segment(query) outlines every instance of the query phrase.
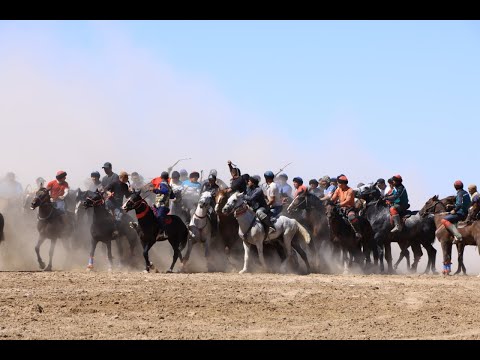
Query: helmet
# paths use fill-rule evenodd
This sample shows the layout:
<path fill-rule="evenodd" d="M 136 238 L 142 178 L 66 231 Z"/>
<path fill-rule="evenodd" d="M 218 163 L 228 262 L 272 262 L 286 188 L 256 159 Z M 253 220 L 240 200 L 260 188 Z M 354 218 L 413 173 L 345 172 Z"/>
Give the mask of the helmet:
<path fill-rule="evenodd" d="M 66 177 L 67 175 L 67 173 L 65 171 L 61 170 L 59 171 L 57 171 L 56 175 L 56 179 L 58 180 Z"/>
<path fill-rule="evenodd" d="M 337 183 L 338 181 L 337 177 L 330 177 L 330 182 L 334 182 Z"/>
<path fill-rule="evenodd" d="M 179 173 L 181 177 L 182 176 L 188 176 L 188 173 L 186 169 L 181 169 Z"/>
<path fill-rule="evenodd" d="M 309 181 L 309 185 L 315 184 L 313 185 L 318 185 L 318 181 L 316 179 L 312 179 Z"/>
<path fill-rule="evenodd" d="M 40 177 L 39 176 L 36 180 L 36 183 L 37 185 L 44 184 L 46 181 L 44 178 Z"/>
<path fill-rule="evenodd" d="M 389 184 L 393 184 L 393 177 L 391 178 L 389 178 L 388 181 Z"/>
<path fill-rule="evenodd" d="M 344 175 L 343 174 L 339 176 L 338 175 L 337 182 L 340 184 L 348 184 L 348 178 Z"/>
<path fill-rule="evenodd" d="M 303 184 L 303 179 L 299 177 L 295 177 L 294 179 L 293 177 L 293 182 L 296 182 L 301 185 Z"/>
<path fill-rule="evenodd" d="M 288 180 L 288 176 L 284 173 L 281 173 L 277 176 L 280 178 L 285 178 L 283 179 Z"/>
<path fill-rule="evenodd" d="M 264 177 L 267 178 L 272 178 L 273 180 L 274 176 L 274 175 L 272 171 L 267 171 L 264 173 Z"/>
<path fill-rule="evenodd" d="M 475 184 L 471 184 L 468 186 L 468 190 L 477 191 L 477 186 Z"/>
<path fill-rule="evenodd" d="M 198 172 L 194 171 L 195 172 L 190 173 L 189 178 L 193 178 L 194 177 L 199 178 L 200 176 Z"/>
<path fill-rule="evenodd" d="M 391 178 L 394 180 L 398 182 L 402 182 L 403 180 L 401 176 L 402 175 L 395 175 Z"/>
<path fill-rule="evenodd" d="M 171 175 L 172 178 L 176 179 L 180 178 L 180 173 L 177 171 L 173 171 Z"/>
<path fill-rule="evenodd" d="M 216 178 L 217 174 L 218 174 L 216 169 L 211 169 L 209 173 L 209 175 L 214 175 Z"/>
<path fill-rule="evenodd" d="M 385 180 L 383 178 L 379 178 L 376 182 L 376 184 L 385 184 Z"/>
<path fill-rule="evenodd" d="M 98 171 L 94 171 L 92 172 L 91 173 L 91 177 L 101 178 L 100 177 L 100 173 Z"/>
<path fill-rule="evenodd" d="M 167 180 L 169 176 L 168 172 L 164 171 L 162 172 L 160 177 L 165 180 Z"/>
<path fill-rule="evenodd" d="M 320 180 L 320 181 L 324 181 L 328 183 L 328 185 L 331 181 L 331 178 L 328 176 L 323 176 Z"/>
<path fill-rule="evenodd" d="M 454 183 L 454 187 L 457 189 L 463 189 L 463 185 L 464 186 L 462 181 L 458 180 L 457 179 Z"/>
<path fill-rule="evenodd" d="M 359 188 L 365 185 L 365 184 L 361 182 L 357 184 L 357 188 Z"/>
<path fill-rule="evenodd" d="M 208 177 L 208 180 L 212 180 L 216 181 L 216 176 L 214 174 L 210 174 Z"/>

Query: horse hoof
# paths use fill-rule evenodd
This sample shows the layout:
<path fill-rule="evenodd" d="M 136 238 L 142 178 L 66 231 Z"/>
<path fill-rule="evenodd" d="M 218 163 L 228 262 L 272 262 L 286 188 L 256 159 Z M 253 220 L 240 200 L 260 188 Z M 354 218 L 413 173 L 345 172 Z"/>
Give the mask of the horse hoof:
<path fill-rule="evenodd" d="M 110 266 L 107 271 L 110 272 L 114 271 L 113 270 Z"/>
<path fill-rule="evenodd" d="M 39 267 L 41 270 L 45 269 L 46 265 L 44 262 L 39 262 Z"/>
<path fill-rule="evenodd" d="M 148 274 L 149 272 L 149 270 L 143 270 L 143 273 Z"/>
<path fill-rule="evenodd" d="M 240 274 L 246 273 L 247 270 L 245 269 L 241 269 L 243 270 L 239 271 L 239 275 Z"/>
<path fill-rule="evenodd" d="M 52 267 L 50 266 L 48 266 L 44 268 L 43 271 L 48 272 L 52 271 Z"/>

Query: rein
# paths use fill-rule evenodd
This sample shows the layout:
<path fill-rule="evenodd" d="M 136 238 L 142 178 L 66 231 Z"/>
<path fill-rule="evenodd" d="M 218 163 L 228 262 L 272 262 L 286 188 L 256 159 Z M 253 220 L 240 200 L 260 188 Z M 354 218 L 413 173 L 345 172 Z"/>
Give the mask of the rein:
<path fill-rule="evenodd" d="M 433 212 L 431 213 L 435 214 L 435 210 L 437 205 L 441 204 L 444 208 L 445 212 L 447 209 L 447 208 L 445 204 L 439 200 L 438 199 L 435 203 L 426 209 L 424 211 L 425 214 L 427 214 L 429 210 L 433 208 Z"/>

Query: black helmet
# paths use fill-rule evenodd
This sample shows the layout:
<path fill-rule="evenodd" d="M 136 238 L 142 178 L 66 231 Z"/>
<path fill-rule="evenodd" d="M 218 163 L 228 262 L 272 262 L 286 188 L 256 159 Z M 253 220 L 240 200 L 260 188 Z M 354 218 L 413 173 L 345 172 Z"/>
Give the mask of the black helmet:
<path fill-rule="evenodd" d="M 299 177 L 296 177 L 291 181 L 296 182 L 301 185 L 303 184 L 303 179 Z"/>
<path fill-rule="evenodd" d="M 189 178 L 193 178 L 194 177 L 199 178 L 200 176 L 198 172 L 194 171 L 195 172 L 190 173 Z"/>
<path fill-rule="evenodd" d="M 177 171 L 173 171 L 171 175 L 172 178 L 175 179 L 179 179 L 180 177 L 180 173 Z"/>
<path fill-rule="evenodd" d="M 94 177 L 99 179 L 100 177 L 100 173 L 98 171 L 95 171 L 91 172 L 91 177 Z"/>
<path fill-rule="evenodd" d="M 309 185 L 310 185 L 314 184 L 312 185 L 317 185 L 317 187 L 319 183 L 318 182 L 316 179 L 312 179 L 309 181 Z"/>
<path fill-rule="evenodd" d="M 165 180 L 167 180 L 169 176 L 168 172 L 164 171 L 162 172 L 160 177 Z"/>
<path fill-rule="evenodd" d="M 216 181 L 216 176 L 214 174 L 210 174 L 208 177 L 208 180 L 212 180 Z"/>
<path fill-rule="evenodd" d="M 260 178 L 259 180 L 259 177 L 255 176 L 251 176 L 250 175 L 249 180 L 257 186 L 258 186 L 259 182 Z"/>

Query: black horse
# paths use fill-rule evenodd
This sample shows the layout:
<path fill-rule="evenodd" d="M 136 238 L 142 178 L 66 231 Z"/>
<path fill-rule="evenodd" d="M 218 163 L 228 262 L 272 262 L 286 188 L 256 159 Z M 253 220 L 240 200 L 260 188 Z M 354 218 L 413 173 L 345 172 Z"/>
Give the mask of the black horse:
<path fill-rule="evenodd" d="M 1 243 L 4 239 L 4 218 L 2 214 L 0 212 L 0 241 Z"/>
<path fill-rule="evenodd" d="M 117 246 L 121 260 L 121 263 L 132 263 L 134 256 L 134 250 L 138 242 L 138 237 L 137 232 L 130 227 L 129 224 L 133 219 L 127 214 L 122 214 L 121 221 L 116 222 L 116 229 L 118 232 L 114 238 L 116 240 Z M 77 233 L 79 238 L 83 237 L 82 230 L 80 224 L 89 224 L 89 228 L 92 229 L 95 216 L 97 216 L 95 212 L 95 207 L 91 205 L 86 206 L 85 202 L 89 196 L 91 198 L 96 194 L 100 195 L 103 199 L 104 194 L 97 190 L 96 192 L 88 191 L 82 191 L 78 188 L 76 199 L 77 203 L 81 203 L 83 207 L 77 207 L 76 216 L 78 232 Z M 128 241 L 130 251 L 128 258 L 123 249 L 123 240 L 125 237 Z M 112 216 L 113 216 L 107 209 L 106 211 Z M 93 209 L 93 213 L 89 211 Z"/>
<path fill-rule="evenodd" d="M 39 233 L 39 238 L 35 249 L 40 268 L 46 271 L 52 271 L 52 259 L 57 239 L 64 239 L 63 243 L 66 248 L 68 253 L 70 253 L 70 245 L 68 241 L 73 233 L 75 225 L 74 218 L 74 214 L 67 212 L 67 214 L 62 217 L 60 210 L 57 210 L 52 202 L 51 203 L 49 190 L 42 187 L 37 191 L 29 209 L 33 210 L 38 207 L 39 209 L 38 216 L 37 229 Z M 40 247 L 47 238 L 51 240 L 51 243 L 49 253 L 49 262 L 46 267 L 40 255 Z"/>
<path fill-rule="evenodd" d="M 426 249 L 428 256 L 428 262 L 425 273 L 431 271 L 436 274 L 435 265 L 436 251 L 432 244 L 435 239 L 435 225 L 432 218 L 422 218 L 417 211 L 408 211 L 404 214 L 401 214 L 404 225 L 402 231 L 397 233 L 391 233 L 393 226 L 390 220 L 390 216 L 389 207 L 381 197 L 378 189 L 373 184 L 369 189 L 367 188 L 358 193 L 359 198 L 364 198 L 367 202 L 365 216 L 372 226 L 374 232 L 375 242 L 379 255 L 380 267 L 380 271 L 384 272 L 384 265 L 383 261 L 384 255 L 388 265 L 388 272 L 392 274 L 404 256 L 407 258 L 408 267 L 410 271 L 416 271 L 420 259 L 423 254 L 421 244 Z M 401 252 L 399 259 L 395 265 L 392 264 L 393 260 L 391 252 L 391 242 L 398 242 Z M 411 246 L 414 256 L 414 260 L 410 268 L 408 247 Z"/>
<path fill-rule="evenodd" d="M 157 238 L 159 231 L 159 225 L 153 211 L 147 203 L 141 196 L 139 191 L 135 191 L 125 203 L 122 207 L 123 210 L 129 211 L 134 209 L 138 220 L 138 225 L 136 229 L 142 245 L 146 266 L 146 271 L 154 270 L 153 264 L 149 259 L 148 253 L 151 247 L 158 241 L 163 241 L 163 238 Z M 174 252 L 173 257 L 173 261 L 166 273 L 171 273 L 178 258 L 183 262 L 181 251 L 186 247 L 188 236 L 188 230 L 181 218 L 175 215 L 167 215 L 165 219 L 165 230 L 168 236 L 168 240 Z"/>

